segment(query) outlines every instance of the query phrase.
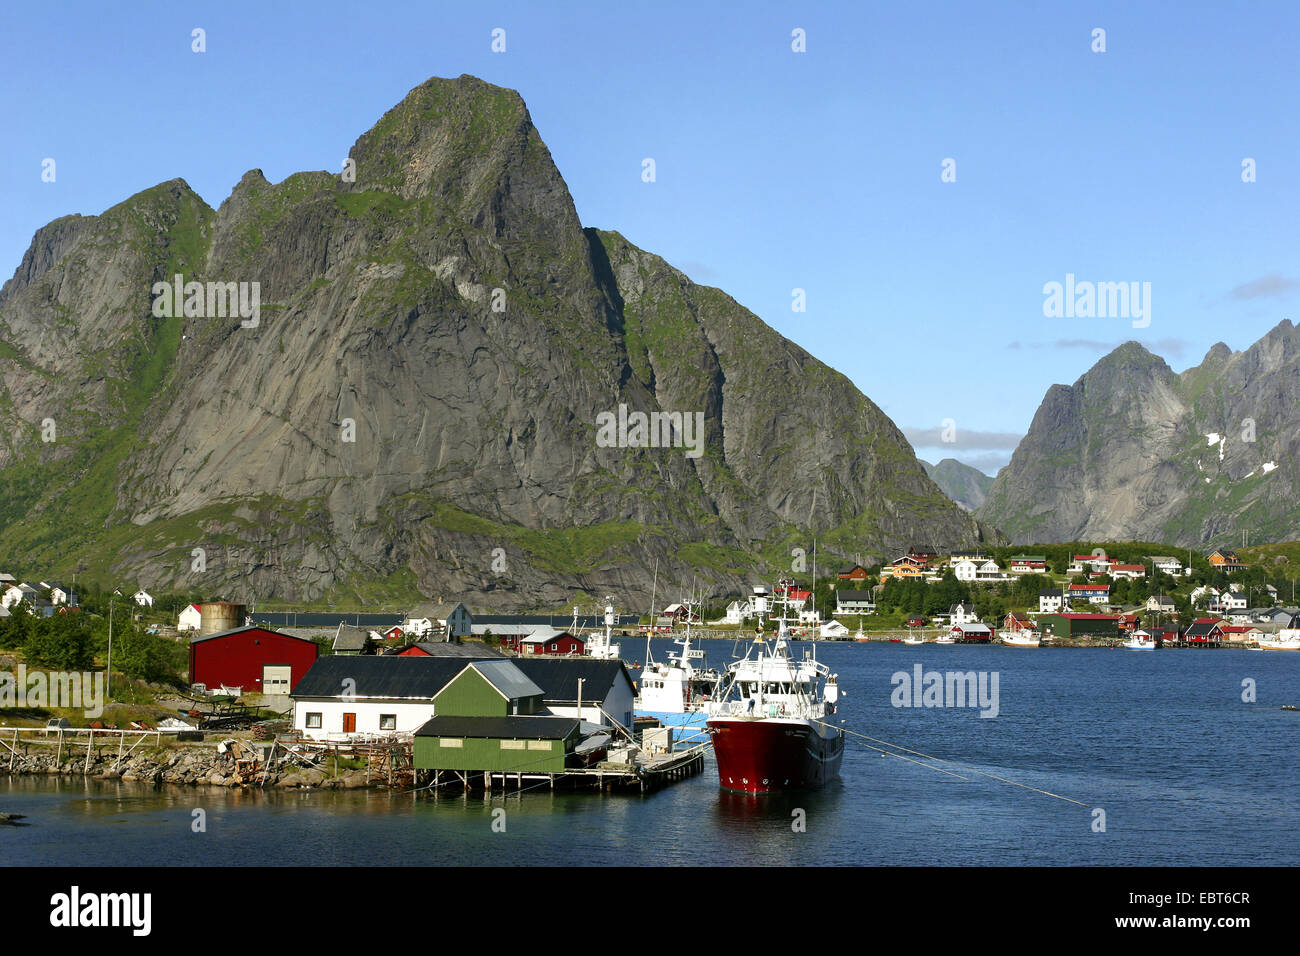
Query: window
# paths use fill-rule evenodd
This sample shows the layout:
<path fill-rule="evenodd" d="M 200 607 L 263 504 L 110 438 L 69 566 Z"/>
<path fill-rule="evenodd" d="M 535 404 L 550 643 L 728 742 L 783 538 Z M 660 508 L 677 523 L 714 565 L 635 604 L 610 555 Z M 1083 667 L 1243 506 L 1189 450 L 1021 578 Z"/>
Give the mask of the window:
<path fill-rule="evenodd" d="M 396 714 L 381 714 L 379 720 L 379 729 L 382 731 L 392 731 L 396 729 Z"/>
<path fill-rule="evenodd" d="M 554 642 L 552 642 L 549 649 L 554 652 L 557 648 L 557 644 Z"/>
<path fill-rule="evenodd" d="M 522 740 L 506 740 L 504 739 L 500 741 L 500 750 L 522 750 L 526 749 L 526 742 Z"/>
<path fill-rule="evenodd" d="M 459 749 L 463 748 L 463 739 L 457 738 L 439 738 L 439 744 L 441 748 L 448 748 Z"/>
<path fill-rule="evenodd" d="M 317 712 L 313 713 L 310 712 L 306 714 L 306 727 L 309 729 L 320 729 L 322 726 L 322 713 Z"/>
<path fill-rule="evenodd" d="M 542 741 L 533 740 L 527 742 L 527 749 L 534 751 L 548 751 L 552 750 L 552 742 L 544 740 Z"/>

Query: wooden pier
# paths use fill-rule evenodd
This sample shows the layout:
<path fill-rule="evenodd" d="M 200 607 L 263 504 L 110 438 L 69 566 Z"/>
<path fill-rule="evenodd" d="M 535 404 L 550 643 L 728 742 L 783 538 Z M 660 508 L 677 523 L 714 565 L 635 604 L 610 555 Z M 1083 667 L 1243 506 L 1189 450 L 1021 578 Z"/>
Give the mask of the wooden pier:
<path fill-rule="evenodd" d="M 572 768 L 559 772 L 464 771 L 448 770 L 417 771 L 416 787 L 434 792 L 445 788 L 507 793 L 547 787 L 551 790 L 564 789 L 588 789 L 648 792 L 700 773 L 704 767 L 704 752 L 709 745 L 703 744 L 686 750 L 662 754 L 640 765 L 601 763 L 592 767 Z"/>

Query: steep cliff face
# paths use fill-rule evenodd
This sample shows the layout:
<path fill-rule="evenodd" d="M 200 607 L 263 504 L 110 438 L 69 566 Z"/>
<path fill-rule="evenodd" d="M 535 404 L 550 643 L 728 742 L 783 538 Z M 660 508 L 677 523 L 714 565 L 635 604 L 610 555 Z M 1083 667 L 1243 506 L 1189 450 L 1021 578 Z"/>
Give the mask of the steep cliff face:
<path fill-rule="evenodd" d="M 1238 542 L 1244 529 L 1256 541 L 1294 539 L 1300 532 L 1300 501 L 1296 497 L 1300 425 L 1300 330 L 1285 320 L 1249 349 L 1235 354 L 1220 342 L 1200 365 L 1178 374 L 1133 341 L 1110 353 L 1072 386 L 1052 386 L 1008 467 L 1000 472 L 978 517 L 997 525 L 1017 542 L 1125 539 L 1165 540 L 1186 546 Z"/>
<path fill-rule="evenodd" d="M 645 603 L 657 561 L 662 585 L 696 574 L 717 594 L 788 560 L 792 547 L 885 553 L 917 541 L 966 545 L 987 532 L 947 501 L 921 470 L 899 430 L 847 380 L 774 332 L 720 291 L 695 285 L 674 268 L 615 234 L 582 228 L 568 192 L 517 93 L 465 77 L 423 83 L 355 143 L 348 174 L 299 173 L 275 185 L 251 170 L 215 213 L 178 180 L 137 196 L 101 216 L 60 220 L 43 229 L 0 299 L 0 410 L 5 427 L 0 489 L 6 492 L 0 554 L 57 572 L 74 566 L 159 587 L 192 586 L 230 597 L 383 601 L 456 594 L 479 608 L 562 604 L 578 591 Z M 694 449 L 603 441 L 597 424 L 620 411 L 702 416 L 703 438 Z M 153 316 L 154 282 L 191 281 L 256 291 L 258 315 L 215 315 L 210 303 L 176 319 Z M 51 415 L 60 423 L 57 443 L 42 443 L 38 424 Z"/>

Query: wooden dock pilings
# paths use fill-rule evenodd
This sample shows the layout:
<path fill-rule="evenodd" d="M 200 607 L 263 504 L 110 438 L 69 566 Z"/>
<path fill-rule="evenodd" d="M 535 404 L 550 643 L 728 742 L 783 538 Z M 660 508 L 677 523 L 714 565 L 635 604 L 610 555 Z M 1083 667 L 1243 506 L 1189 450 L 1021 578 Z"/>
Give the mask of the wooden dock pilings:
<path fill-rule="evenodd" d="M 688 750 L 666 754 L 640 766 L 604 764 L 593 767 L 571 768 L 557 772 L 429 770 L 416 772 L 416 788 L 436 793 L 444 789 L 510 793 L 545 787 L 551 790 L 564 789 L 594 789 L 602 791 L 627 791 L 648 792 L 703 772 L 705 744 Z"/>

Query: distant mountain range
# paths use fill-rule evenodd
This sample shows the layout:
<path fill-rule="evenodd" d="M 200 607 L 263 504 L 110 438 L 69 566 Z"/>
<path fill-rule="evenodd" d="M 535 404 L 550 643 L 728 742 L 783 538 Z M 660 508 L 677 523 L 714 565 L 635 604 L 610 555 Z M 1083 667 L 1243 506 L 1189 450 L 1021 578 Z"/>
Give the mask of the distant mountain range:
<path fill-rule="evenodd" d="M 454 596 L 482 610 L 555 607 L 584 594 L 639 608 L 691 585 L 718 596 L 810 559 L 815 536 L 820 554 L 884 558 L 917 543 L 951 548 L 1001 539 L 942 496 L 893 422 L 846 378 L 777 333 L 718 289 L 700 285 L 615 232 L 582 227 L 567 188 L 518 93 L 464 77 L 424 82 L 357 140 L 343 173 L 302 172 L 274 185 L 250 170 L 216 211 L 179 179 L 155 186 L 96 216 L 67 215 L 40 229 L 0 297 L 0 560 L 50 576 L 201 590 L 215 598 L 378 604 Z M 656 413 L 671 424 L 652 441 L 636 419 Z"/>
<path fill-rule="evenodd" d="M 1239 545 L 1244 535 L 1252 544 L 1300 539 L 1300 330 L 1286 319 L 1241 353 L 1217 343 L 1200 364 L 1179 374 L 1137 342 L 1126 343 L 1103 358 L 1071 386 L 1057 385 L 1050 388 L 1008 466 L 1001 469 L 976 516 L 1006 532 L 1015 543 L 1138 539 L 1167 541 L 1184 547 Z"/>
<path fill-rule="evenodd" d="M 965 511 L 972 512 L 981 506 L 994 482 L 993 478 L 974 468 L 951 458 L 946 458 L 934 465 L 921 459 L 922 466 L 928 475 L 949 498 Z"/>

